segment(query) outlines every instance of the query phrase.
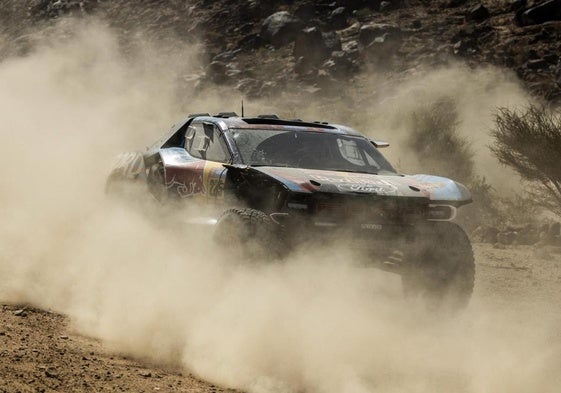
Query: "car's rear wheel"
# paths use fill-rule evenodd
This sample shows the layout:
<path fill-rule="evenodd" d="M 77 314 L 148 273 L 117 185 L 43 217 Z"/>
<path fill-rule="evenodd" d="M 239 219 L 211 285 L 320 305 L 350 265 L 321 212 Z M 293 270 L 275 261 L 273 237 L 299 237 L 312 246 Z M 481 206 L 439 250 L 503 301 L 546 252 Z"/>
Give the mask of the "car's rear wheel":
<path fill-rule="evenodd" d="M 284 255 L 285 251 L 283 247 L 282 234 L 280 226 L 271 220 L 268 215 L 258 210 L 247 208 L 233 208 L 227 210 L 222 214 L 217 223 L 214 235 L 214 240 L 222 247 L 228 248 L 234 256 L 238 256 L 245 259 L 257 260 L 272 259 L 279 259 Z"/>
<path fill-rule="evenodd" d="M 460 226 L 454 223 L 448 222 L 433 222 L 418 226 L 415 230 L 415 244 L 406 254 L 406 262 L 402 276 L 402 282 L 405 294 L 414 297 L 419 297 L 426 301 L 431 308 L 456 310 L 466 307 L 472 295 L 474 283 L 475 267 L 473 251 L 469 238 Z"/>

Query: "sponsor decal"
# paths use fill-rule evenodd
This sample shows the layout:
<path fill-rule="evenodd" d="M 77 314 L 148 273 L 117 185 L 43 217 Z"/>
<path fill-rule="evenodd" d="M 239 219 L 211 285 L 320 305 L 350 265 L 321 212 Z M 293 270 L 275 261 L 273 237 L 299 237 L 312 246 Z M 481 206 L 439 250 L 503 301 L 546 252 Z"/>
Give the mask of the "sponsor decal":
<path fill-rule="evenodd" d="M 387 184 L 382 185 L 378 184 L 336 184 L 336 186 L 340 191 L 345 192 L 367 193 L 371 193 L 381 195 L 393 195 L 397 194 L 397 187 L 393 185 Z"/>
<path fill-rule="evenodd" d="M 176 167 L 170 167 L 166 168 L 166 187 L 169 188 L 174 189 L 180 198 L 184 198 L 191 197 L 198 194 L 204 194 L 203 172 L 204 170 L 204 161 L 195 161 L 186 166 Z"/>
<path fill-rule="evenodd" d="M 185 198 L 193 196 L 193 195 L 201 193 L 201 189 L 198 182 L 193 181 L 186 183 L 176 181 L 174 176 L 170 181 L 166 183 L 166 187 L 169 188 L 174 189 L 177 194 L 178 194 L 180 198 Z"/>
<path fill-rule="evenodd" d="M 350 173 L 339 176 L 326 176 L 311 173 L 309 176 L 312 180 L 315 180 L 321 183 L 329 183 L 335 185 L 340 191 L 345 192 L 370 193 L 381 195 L 396 195 L 398 190 L 397 186 L 385 180 L 374 178 L 374 175 L 368 175 L 362 176 Z"/>
<path fill-rule="evenodd" d="M 214 162 L 210 161 L 206 161 L 205 163 L 203 180 L 204 186 L 203 193 L 207 195 L 207 197 L 214 198 L 222 199 L 224 196 L 225 170 L 226 170 L 221 163 Z"/>

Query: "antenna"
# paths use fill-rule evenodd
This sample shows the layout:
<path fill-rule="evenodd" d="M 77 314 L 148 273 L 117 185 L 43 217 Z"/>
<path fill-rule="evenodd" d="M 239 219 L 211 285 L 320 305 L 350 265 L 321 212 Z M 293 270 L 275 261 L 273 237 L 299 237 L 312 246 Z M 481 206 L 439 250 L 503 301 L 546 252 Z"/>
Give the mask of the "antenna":
<path fill-rule="evenodd" d="M 241 103 L 241 116 L 244 117 L 244 102 L 242 98 Z"/>

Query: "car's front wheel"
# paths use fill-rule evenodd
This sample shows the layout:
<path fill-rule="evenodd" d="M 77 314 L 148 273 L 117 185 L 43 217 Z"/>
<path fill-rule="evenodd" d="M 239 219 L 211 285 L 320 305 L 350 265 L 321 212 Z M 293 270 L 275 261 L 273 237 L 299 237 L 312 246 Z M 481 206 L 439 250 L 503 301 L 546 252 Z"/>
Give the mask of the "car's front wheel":
<path fill-rule="evenodd" d="M 456 310 L 466 307 L 471 297 L 474 285 L 475 267 L 473 251 L 470 241 L 463 229 L 453 222 L 433 222 L 420 225 L 415 229 L 415 243 L 407 253 L 404 269 L 402 273 L 402 284 L 406 295 L 420 297 L 427 301 L 429 306 L 440 309 L 444 308 Z"/>
<path fill-rule="evenodd" d="M 280 259 L 285 253 L 285 249 L 283 246 L 281 227 L 270 219 L 268 215 L 258 210 L 247 208 L 233 208 L 227 210 L 222 214 L 217 223 L 214 235 L 214 240 L 222 247 L 228 248 L 233 254 L 245 259 L 257 260 L 270 259 Z"/>

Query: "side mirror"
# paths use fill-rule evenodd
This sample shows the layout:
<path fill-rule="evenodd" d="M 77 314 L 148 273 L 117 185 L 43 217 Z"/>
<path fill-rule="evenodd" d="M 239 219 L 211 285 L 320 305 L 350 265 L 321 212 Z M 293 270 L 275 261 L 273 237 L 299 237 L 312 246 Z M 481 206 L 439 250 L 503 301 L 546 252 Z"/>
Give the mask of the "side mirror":
<path fill-rule="evenodd" d="M 385 148 L 390 146 L 390 144 L 388 142 L 375 140 L 370 140 L 371 143 L 377 148 Z"/>

